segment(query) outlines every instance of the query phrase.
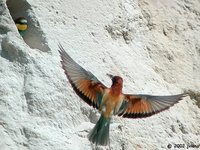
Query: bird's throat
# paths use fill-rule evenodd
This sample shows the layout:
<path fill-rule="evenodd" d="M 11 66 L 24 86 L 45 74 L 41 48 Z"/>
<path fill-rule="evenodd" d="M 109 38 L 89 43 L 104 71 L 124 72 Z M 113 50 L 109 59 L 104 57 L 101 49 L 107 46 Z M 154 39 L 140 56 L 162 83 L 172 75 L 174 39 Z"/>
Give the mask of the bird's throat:
<path fill-rule="evenodd" d="M 117 96 L 121 94 L 122 92 L 122 84 L 113 84 L 111 87 L 111 93 L 113 96 Z"/>

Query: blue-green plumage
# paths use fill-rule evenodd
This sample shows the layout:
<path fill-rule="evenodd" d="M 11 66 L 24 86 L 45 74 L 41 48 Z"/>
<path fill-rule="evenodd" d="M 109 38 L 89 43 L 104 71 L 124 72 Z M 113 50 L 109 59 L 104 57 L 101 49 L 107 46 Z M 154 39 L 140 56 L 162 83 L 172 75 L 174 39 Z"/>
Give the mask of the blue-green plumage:
<path fill-rule="evenodd" d="M 26 30 L 18 30 L 18 31 L 23 38 L 26 32 Z"/>
<path fill-rule="evenodd" d="M 109 144 L 109 132 L 110 122 L 111 118 L 107 118 L 103 116 L 103 113 L 100 118 L 91 132 L 89 133 L 88 138 L 91 142 L 96 144 L 97 145 L 104 145 L 104 146 Z"/>
<path fill-rule="evenodd" d="M 103 96 L 102 94 L 98 93 L 96 94 L 97 98 L 97 102 L 96 102 L 98 109 L 100 107 Z"/>
<path fill-rule="evenodd" d="M 128 102 L 124 100 L 123 100 L 121 105 L 118 111 L 113 113 L 116 115 L 117 114 L 118 115 L 122 113 L 126 110 L 128 106 Z"/>

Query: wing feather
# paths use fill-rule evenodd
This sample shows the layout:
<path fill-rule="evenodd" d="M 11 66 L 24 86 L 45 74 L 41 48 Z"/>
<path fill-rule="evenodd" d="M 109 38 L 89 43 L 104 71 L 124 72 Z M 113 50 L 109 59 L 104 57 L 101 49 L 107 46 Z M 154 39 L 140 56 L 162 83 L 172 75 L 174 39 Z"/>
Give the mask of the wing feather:
<path fill-rule="evenodd" d="M 87 103 L 98 109 L 100 105 L 104 90 L 107 87 L 101 83 L 91 72 L 87 71 L 83 68 L 70 57 L 66 52 L 63 47 L 59 44 L 59 52 L 62 60 L 61 63 L 67 77 L 75 92 Z"/>
<path fill-rule="evenodd" d="M 124 117 L 131 118 L 139 118 L 148 117 L 155 114 L 165 110 L 177 103 L 185 96 L 187 95 L 183 94 L 176 95 L 162 96 L 144 95 L 136 95 L 124 94 L 124 101 L 128 102 L 127 103 L 126 108 L 123 108 L 124 111 L 117 115 Z"/>

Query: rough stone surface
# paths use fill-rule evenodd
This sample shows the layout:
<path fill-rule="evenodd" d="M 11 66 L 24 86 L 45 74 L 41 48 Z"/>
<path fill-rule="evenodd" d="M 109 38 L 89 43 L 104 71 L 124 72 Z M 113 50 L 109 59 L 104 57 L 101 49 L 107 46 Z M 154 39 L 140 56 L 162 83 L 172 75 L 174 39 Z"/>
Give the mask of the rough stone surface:
<path fill-rule="evenodd" d="M 65 76 L 60 64 L 60 58 L 58 52 L 58 43 L 61 43 L 68 53 L 85 68 L 95 74 L 105 85 L 110 86 L 111 82 L 105 73 L 120 75 L 124 78 L 124 93 L 140 93 L 161 95 L 182 93 L 185 89 L 200 92 L 200 4 L 199 0 L 175 0 L 171 1 L 163 0 L 85 0 L 78 1 L 68 0 L 57 1 L 53 0 L 0 0 L 0 126 L 0 150 L 7 150 L 89 150 L 94 148 L 87 139 L 87 135 L 98 119 L 99 113 L 88 106 L 75 94 Z M 110 150 L 124 150 L 143 149 L 154 150 L 167 149 L 168 144 L 198 145 L 200 137 L 200 110 L 194 101 L 187 97 L 172 108 L 157 115 L 144 119 L 127 119 L 114 117 L 110 129 L 111 145 Z M 21 16 L 26 16 L 29 22 L 29 28 L 23 40 L 18 33 L 13 20 Z M 101 147 L 97 149 L 109 149 L 109 147 Z"/>

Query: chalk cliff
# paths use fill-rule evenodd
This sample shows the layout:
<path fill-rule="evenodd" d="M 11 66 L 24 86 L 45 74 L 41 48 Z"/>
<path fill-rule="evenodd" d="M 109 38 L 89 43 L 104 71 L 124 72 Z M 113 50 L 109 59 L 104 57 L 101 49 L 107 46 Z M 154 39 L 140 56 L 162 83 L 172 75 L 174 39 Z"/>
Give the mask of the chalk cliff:
<path fill-rule="evenodd" d="M 97 76 L 105 85 L 110 86 L 111 82 L 106 73 L 123 76 L 124 80 L 124 93 L 164 95 L 177 94 L 190 90 L 191 95 L 198 95 L 192 99 L 188 96 L 170 109 L 151 117 L 143 119 L 126 119 L 118 117 L 113 117 L 110 129 L 111 143 L 109 147 L 113 150 L 126 150 L 143 149 L 154 150 L 167 149 L 170 143 L 173 150 L 175 144 L 198 145 L 200 137 L 200 109 L 197 104 L 200 88 L 200 0 L 175 0 L 171 1 L 163 0 L 58 0 L 0 0 L 0 7 L 0 131 L 0 150 L 91 150 L 92 146 L 87 138 L 87 134 L 93 127 L 99 116 L 98 112 L 83 102 L 73 91 L 61 67 L 57 43 L 61 43 L 70 56 L 85 68 Z M 18 32 L 13 20 L 19 17 L 26 17 L 29 26 L 23 39 Z M 99 149 L 108 149 L 108 147 L 100 147 Z"/>

